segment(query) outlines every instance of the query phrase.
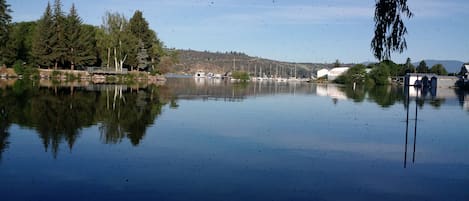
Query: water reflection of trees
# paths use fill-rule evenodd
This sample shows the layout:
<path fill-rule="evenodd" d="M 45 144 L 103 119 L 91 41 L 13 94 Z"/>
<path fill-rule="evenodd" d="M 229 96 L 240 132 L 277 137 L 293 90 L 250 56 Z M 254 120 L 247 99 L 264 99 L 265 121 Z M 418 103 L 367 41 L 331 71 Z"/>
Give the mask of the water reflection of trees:
<path fill-rule="evenodd" d="M 104 143 L 120 143 L 124 138 L 128 138 L 133 145 L 138 145 L 144 136 L 149 125 L 153 124 L 157 116 L 161 114 L 162 108 L 171 99 L 168 91 L 156 86 L 150 86 L 144 89 L 134 89 L 121 86 L 110 86 L 104 91 L 87 91 L 82 88 L 66 87 L 40 88 L 35 83 L 19 80 L 11 87 L 0 89 L 0 153 L 8 147 L 9 128 L 12 123 L 25 127 L 35 129 L 43 143 L 45 150 L 49 150 L 56 156 L 60 146 L 64 141 L 71 150 L 79 137 L 82 129 L 97 124 L 101 133 L 101 138 Z"/>
<path fill-rule="evenodd" d="M 8 143 L 9 145 L 8 138 L 9 137 L 8 128 L 9 128 L 11 123 L 10 122 L 7 118 L 8 118 L 5 107 L 1 107 L 0 110 L 0 162 L 1 160 L 3 151 L 8 148 Z M 0 94 L 0 97 L 2 97 L 2 94 Z"/>
<path fill-rule="evenodd" d="M 370 86 L 356 86 L 354 89 L 353 86 L 338 86 L 339 90 L 348 98 L 356 102 L 362 102 L 366 100 L 373 102 L 377 104 L 382 107 L 389 107 L 394 105 L 398 103 L 402 103 L 406 109 L 409 103 L 406 100 L 407 90 L 415 91 L 409 95 L 416 100 L 417 105 L 422 108 L 427 104 L 437 109 L 441 107 L 448 99 L 454 99 L 459 98 L 462 107 L 464 101 L 465 93 L 464 91 L 456 89 L 453 90 L 449 89 L 437 89 L 439 95 L 420 89 L 415 89 L 411 87 L 407 89 L 403 86 Z M 415 94 L 417 90 L 419 94 L 418 97 Z"/>
<path fill-rule="evenodd" d="M 147 91 L 141 90 L 130 93 L 123 93 L 123 87 L 115 86 L 114 90 L 106 90 L 101 97 L 99 97 L 97 105 L 97 114 L 96 116 L 100 124 L 99 129 L 101 133 L 101 139 L 106 143 L 119 143 L 123 138 L 127 137 L 133 145 L 138 145 L 145 134 L 148 126 L 152 124 L 157 116 L 161 114 L 163 104 L 162 103 L 158 93 L 150 93 Z"/>

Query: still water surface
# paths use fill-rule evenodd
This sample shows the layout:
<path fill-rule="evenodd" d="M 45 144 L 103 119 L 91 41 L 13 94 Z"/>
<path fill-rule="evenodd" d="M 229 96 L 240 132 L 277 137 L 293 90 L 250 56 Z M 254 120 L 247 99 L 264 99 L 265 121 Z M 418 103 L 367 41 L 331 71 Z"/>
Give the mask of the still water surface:
<path fill-rule="evenodd" d="M 467 93 L 451 89 L 440 89 L 435 93 L 388 87 L 359 87 L 355 89 L 331 85 L 271 83 L 227 84 L 205 80 L 183 79 L 169 79 L 165 86 L 124 86 L 42 87 L 36 83 L 18 82 L 13 85 L 0 88 L 0 200 L 264 200 L 469 200 L 469 97 Z"/>

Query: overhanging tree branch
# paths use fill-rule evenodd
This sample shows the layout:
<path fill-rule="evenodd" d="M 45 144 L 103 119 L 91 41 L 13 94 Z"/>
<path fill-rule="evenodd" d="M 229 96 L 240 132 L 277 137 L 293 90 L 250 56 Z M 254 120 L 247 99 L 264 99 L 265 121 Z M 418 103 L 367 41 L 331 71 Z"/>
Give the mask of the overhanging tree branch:
<path fill-rule="evenodd" d="M 371 43 L 371 48 L 375 57 L 380 60 L 386 60 L 391 58 L 391 52 L 397 52 L 402 53 L 407 47 L 406 39 L 404 37 L 407 33 L 407 29 L 404 24 L 403 18 L 411 18 L 413 14 L 407 5 L 407 0 L 376 0 L 375 14 L 374 18 L 375 24 L 375 29 L 374 36 Z"/>

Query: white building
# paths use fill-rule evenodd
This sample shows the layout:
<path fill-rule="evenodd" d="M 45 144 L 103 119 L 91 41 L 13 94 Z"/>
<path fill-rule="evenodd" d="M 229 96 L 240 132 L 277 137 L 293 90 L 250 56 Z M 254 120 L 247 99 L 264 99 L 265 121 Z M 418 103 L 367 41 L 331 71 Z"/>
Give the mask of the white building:
<path fill-rule="evenodd" d="M 339 76 L 346 72 L 349 68 L 350 67 L 335 67 L 337 68 L 333 68 L 330 70 L 326 69 L 322 69 L 317 71 L 317 78 L 323 77 L 327 75 L 328 79 L 329 80 L 333 80 L 337 78 Z"/>
<path fill-rule="evenodd" d="M 329 70 L 327 69 L 321 69 L 317 71 L 317 78 L 320 78 L 328 75 L 329 74 Z"/>
<path fill-rule="evenodd" d="M 349 68 L 350 67 L 338 67 L 334 68 L 329 71 L 328 78 L 330 80 L 334 80 L 339 76 L 345 73 Z"/>
<path fill-rule="evenodd" d="M 413 73 L 407 73 L 405 77 L 405 81 L 404 81 L 406 86 L 415 86 L 428 85 L 431 83 L 432 79 L 437 79 L 437 75 L 435 74 L 414 73 Z"/>

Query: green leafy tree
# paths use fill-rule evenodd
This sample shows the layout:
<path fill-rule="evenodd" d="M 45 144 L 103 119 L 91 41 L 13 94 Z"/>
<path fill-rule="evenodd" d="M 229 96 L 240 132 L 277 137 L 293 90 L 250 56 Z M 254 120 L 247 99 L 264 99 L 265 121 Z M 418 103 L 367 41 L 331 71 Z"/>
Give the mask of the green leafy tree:
<path fill-rule="evenodd" d="M 428 73 L 429 71 L 428 67 L 425 61 L 423 59 L 419 64 L 417 68 L 416 69 L 417 72 L 420 73 Z"/>
<path fill-rule="evenodd" d="M 403 75 L 405 70 L 402 65 L 399 65 L 390 60 L 382 60 L 384 61 L 380 62 L 379 67 L 383 67 L 382 68 L 386 67 L 388 69 L 389 73 L 388 77 L 389 76 L 399 76 Z"/>
<path fill-rule="evenodd" d="M 10 23 L 11 23 L 11 18 L 10 13 L 12 12 L 10 8 L 9 9 L 10 5 L 6 3 L 6 0 L 0 0 L 0 61 L 2 65 L 5 61 L 4 54 L 9 51 L 6 48 L 6 44 L 8 40 Z"/>
<path fill-rule="evenodd" d="M 43 15 L 39 21 L 38 20 L 37 26 L 34 33 L 32 47 L 32 53 L 36 63 L 42 67 L 51 67 L 53 64 L 55 59 L 52 53 L 53 52 L 51 39 L 55 33 L 54 34 L 53 26 L 54 26 L 52 18 L 52 12 L 50 4 L 48 3 L 45 11 Z"/>
<path fill-rule="evenodd" d="M 157 38 L 158 39 L 154 42 L 152 50 L 152 70 L 155 70 L 155 66 L 159 68 L 160 67 L 159 63 L 161 62 L 162 58 L 166 56 L 169 56 L 173 59 L 171 60 L 177 63 L 178 59 L 174 57 L 177 57 L 177 52 L 175 51 L 166 51 L 164 47 L 165 47 L 162 41 L 161 41 Z M 157 69 L 160 70 L 162 69 Z"/>
<path fill-rule="evenodd" d="M 372 69 L 369 75 L 370 79 L 377 85 L 385 85 L 389 84 L 389 80 L 388 79 L 390 75 L 390 73 L 389 66 L 383 63 L 380 64 Z"/>
<path fill-rule="evenodd" d="M 396 52 L 402 53 L 407 47 L 406 39 L 404 37 L 407 33 L 407 29 L 403 23 L 404 18 L 411 18 L 413 14 L 407 5 L 407 0 L 376 0 L 374 22 L 375 20 L 375 27 L 374 36 L 371 43 L 371 48 L 373 52 L 375 57 L 380 60 L 387 59 L 391 59 L 391 52 Z"/>
<path fill-rule="evenodd" d="M 58 65 L 61 64 L 63 65 L 65 63 L 67 54 L 67 49 L 65 36 L 66 24 L 66 18 L 62 10 L 62 5 L 60 0 L 55 0 L 53 7 L 53 11 L 52 20 L 53 24 L 52 29 L 54 33 L 50 39 L 51 43 L 52 53 L 51 55 L 53 59 L 54 63 L 54 69 L 57 69 Z"/>
<path fill-rule="evenodd" d="M 97 33 L 97 45 L 104 62 L 108 67 L 114 67 L 118 71 L 122 71 L 125 64 L 129 65 L 129 63 L 126 63 L 128 58 L 136 58 L 136 47 L 138 43 L 138 39 L 131 33 L 127 19 L 121 14 L 117 13 L 113 13 L 107 12 L 103 19 L 103 23 Z"/>
<path fill-rule="evenodd" d="M 345 84 L 351 84 L 355 83 L 357 84 L 361 84 L 365 83 L 367 79 L 366 66 L 362 65 L 361 63 L 350 68 L 342 75 L 338 77 L 335 81 L 336 83 Z"/>
<path fill-rule="evenodd" d="M 84 27 L 83 27 L 81 18 L 79 16 L 73 3 L 70 12 L 66 19 L 66 27 L 65 42 L 67 49 L 66 55 L 66 59 L 70 64 L 71 71 L 72 69 L 73 71 L 76 65 L 92 64 L 96 62 L 96 55 L 94 51 L 94 30 L 90 30 Z"/>
<path fill-rule="evenodd" d="M 441 64 L 435 64 L 435 65 L 431 67 L 430 72 L 438 75 L 448 75 L 448 73 L 444 66 Z"/>

